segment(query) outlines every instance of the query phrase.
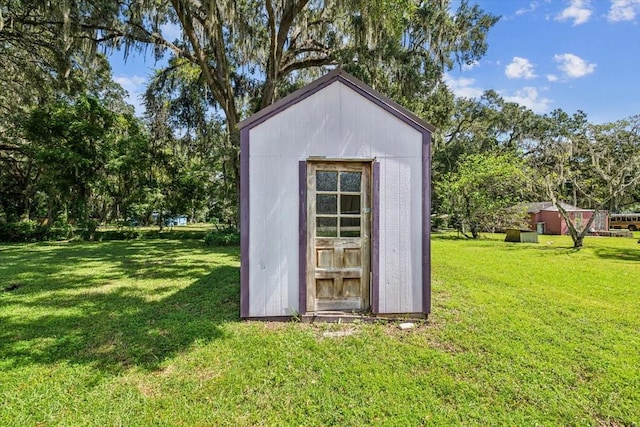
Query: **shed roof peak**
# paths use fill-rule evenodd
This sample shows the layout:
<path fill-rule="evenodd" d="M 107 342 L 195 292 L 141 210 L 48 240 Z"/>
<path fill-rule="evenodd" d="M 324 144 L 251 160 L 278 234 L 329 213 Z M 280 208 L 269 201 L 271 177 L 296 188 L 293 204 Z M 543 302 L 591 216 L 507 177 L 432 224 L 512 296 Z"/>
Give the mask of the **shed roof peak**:
<path fill-rule="evenodd" d="M 239 123 L 239 128 L 251 128 L 267 120 L 271 117 L 299 102 L 337 81 L 339 81 L 386 110 L 397 116 L 414 127 L 430 133 L 435 132 L 435 127 L 428 123 L 393 100 L 377 91 L 362 81 L 342 69 L 342 68 L 338 67 L 333 70 L 298 90 L 290 94 L 252 115 Z"/>

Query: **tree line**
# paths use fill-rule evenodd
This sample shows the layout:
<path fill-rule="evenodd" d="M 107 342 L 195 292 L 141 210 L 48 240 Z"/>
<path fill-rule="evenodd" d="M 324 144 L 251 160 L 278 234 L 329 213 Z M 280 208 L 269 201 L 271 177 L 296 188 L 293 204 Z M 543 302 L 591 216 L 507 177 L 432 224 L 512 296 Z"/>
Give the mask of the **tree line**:
<path fill-rule="evenodd" d="M 456 99 L 442 79 L 447 70 L 480 60 L 487 50 L 487 34 L 499 18 L 464 0 L 453 10 L 450 1 L 384 0 L 239 0 L 217 1 L 67 0 L 59 2 L 8 0 L 0 15 L 0 221 L 11 222 L 32 219 L 49 223 L 74 222 L 89 227 L 105 222 L 150 222 L 155 212 L 159 217 L 185 213 L 194 220 L 213 220 L 231 225 L 237 225 L 239 173 L 239 121 L 309 82 L 336 65 L 381 91 L 437 127 L 433 148 L 434 215 L 449 221 L 471 236 L 507 215 L 506 208 L 519 201 L 538 199 L 567 200 L 592 208 L 617 210 L 637 200 L 637 117 L 603 125 L 590 124 L 581 111 L 572 115 L 559 111 L 540 116 L 489 91 L 478 100 Z M 123 90 L 114 83 L 105 57 L 98 52 L 122 49 L 126 55 L 144 54 L 150 49 L 167 64 L 155 72 L 144 95 L 145 117 L 139 120 L 125 103 Z M 171 39 L 169 29 L 179 29 L 179 37 Z"/>
<path fill-rule="evenodd" d="M 58 89 L 41 80 L 25 82 L 24 86 L 14 88 L 24 98 L 19 102 L 6 102 L 0 124 L 0 221 L 11 222 L 31 220 L 46 224 L 72 224 L 86 228 L 94 228 L 99 223 L 131 223 L 150 224 L 155 218 L 162 225 L 162 217 L 184 214 L 201 221 L 226 217 L 221 207 L 214 204 L 218 177 L 209 170 L 209 153 L 202 149 L 202 140 L 192 140 L 189 135 L 178 136 L 159 115 L 142 120 L 134 116 L 133 108 L 125 103 L 123 89 L 113 82 L 109 66 L 104 56 L 96 56 L 87 65 L 77 66 L 73 82 L 65 88 Z M 213 138 L 220 138 L 215 129 L 208 129 Z M 6 98 L 14 97 L 15 93 L 4 91 Z"/>
<path fill-rule="evenodd" d="M 559 109 L 547 114 L 537 114 L 518 104 L 506 102 L 493 91 L 487 91 L 477 100 L 457 99 L 450 127 L 443 132 L 434 149 L 435 212 L 449 215 L 448 220 L 464 235 L 475 238 L 481 230 L 524 224 L 525 214 L 522 204 L 530 202 L 552 201 L 567 225 L 575 247 L 580 247 L 596 217 L 595 213 L 587 224 L 577 224 L 571 219 L 562 202 L 588 209 L 613 212 L 635 210 L 640 207 L 640 114 L 611 123 L 597 124 L 589 122 L 585 113 L 581 111 L 570 114 Z"/>

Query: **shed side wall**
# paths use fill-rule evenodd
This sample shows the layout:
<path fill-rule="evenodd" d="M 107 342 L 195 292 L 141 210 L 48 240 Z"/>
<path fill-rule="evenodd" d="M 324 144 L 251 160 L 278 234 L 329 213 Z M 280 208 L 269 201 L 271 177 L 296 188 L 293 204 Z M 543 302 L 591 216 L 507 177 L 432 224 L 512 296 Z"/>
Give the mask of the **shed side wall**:
<path fill-rule="evenodd" d="M 422 134 L 340 82 L 335 82 L 251 129 L 249 149 L 250 215 L 248 260 L 249 266 L 249 315 L 253 317 L 288 315 L 303 309 L 299 305 L 298 257 L 299 243 L 299 162 L 316 155 L 330 158 L 369 159 L 375 157 L 380 163 L 380 224 L 379 307 L 381 313 L 413 313 L 422 311 L 422 206 Z"/>
<path fill-rule="evenodd" d="M 541 211 L 540 214 L 541 218 L 541 222 L 545 222 L 546 230 L 546 234 L 554 235 L 558 235 L 562 234 L 562 219 L 557 211 Z"/>

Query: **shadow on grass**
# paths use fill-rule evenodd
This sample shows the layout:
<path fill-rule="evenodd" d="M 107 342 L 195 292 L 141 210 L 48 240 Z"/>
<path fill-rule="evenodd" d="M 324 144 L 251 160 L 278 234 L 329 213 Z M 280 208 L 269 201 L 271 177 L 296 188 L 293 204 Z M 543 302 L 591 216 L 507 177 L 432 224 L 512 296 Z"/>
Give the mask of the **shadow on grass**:
<path fill-rule="evenodd" d="M 563 237 L 558 236 L 558 241 L 552 236 L 547 235 L 545 239 L 537 243 L 504 242 L 504 238 L 486 237 L 481 236 L 477 239 L 468 239 L 461 235 L 457 235 L 451 232 L 433 232 L 430 237 L 434 241 L 466 241 L 469 247 L 485 247 L 487 243 L 492 243 L 492 247 L 502 245 L 503 249 L 510 252 L 527 251 L 532 253 L 566 255 L 570 256 L 580 254 L 582 250 L 592 251 L 599 258 L 622 262 L 640 262 L 640 244 L 634 244 L 629 248 L 609 246 L 608 242 L 613 242 L 619 238 L 601 237 L 597 247 L 594 239 L 585 240 L 584 248 L 577 248 L 573 247 L 571 240 L 562 240 Z"/>
<path fill-rule="evenodd" d="M 237 249 L 203 249 L 200 245 L 145 242 L 142 246 L 101 246 L 105 243 L 66 248 L 62 251 L 47 251 L 41 256 L 26 256 L 23 251 L 2 250 L 0 257 L 14 256 L 13 262 L 24 261 L 28 265 L 21 265 L 21 270 L 29 270 L 40 276 L 52 276 L 52 282 L 41 278 L 25 284 L 14 292 L 0 292 L 0 355 L 4 360 L 0 365 L 17 367 L 34 364 L 50 364 L 60 362 L 88 364 L 107 372 L 115 373 L 131 367 L 154 370 L 165 360 L 187 349 L 193 344 L 207 342 L 226 337 L 222 323 L 239 320 L 239 273 Z M 88 288 L 96 283 L 85 283 L 83 279 L 70 280 L 58 274 L 75 263 L 100 262 L 109 259 L 114 271 L 95 275 L 102 282 L 108 277 L 149 275 L 161 281 L 153 289 L 122 286 L 104 290 Z M 195 251 L 217 252 L 219 261 L 203 266 L 201 261 L 170 263 L 175 257 Z M 187 286 L 171 294 L 176 287 L 170 285 L 169 279 L 176 277 L 193 277 L 197 279 Z M 52 314 L 19 317 L 2 315 L 2 308 Z M 152 259 L 160 259 L 160 264 L 147 265 Z M 64 262 L 55 263 L 61 255 L 65 258 Z M 168 285 L 161 285 L 166 277 Z"/>
<path fill-rule="evenodd" d="M 568 246 L 554 245 L 542 243 L 536 243 L 538 244 L 530 243 L 504 242 L 505 247 L 509 250 L 515 250 L 513 251 L 521 250 L 532 251 L 555 252 L 558 254 L 570 255 L 579 253 L 580 249 L 575 248 L 572 246 Z"/>
<path fill-rule="evenodd" d="M 466 237 L 461 234 L 454 234 L 450 232 L 432 232 L 431 236 L 431 240 L 454 241 L 465 241 L 471 243 L 494 243 L 499 244 L 503 243 L 508 247 L 512 249 L 530 249 L 553 250 L 574 250 L 573 246 L 558 245 L 543 242 L 532 244 L 534 243 L 504 242 L 504 235 L 497 237 L 493 234 L 488 235 L 480 234 L 478 238 L 475 239 Z"/>
<path fill-rule="evenodd" d="M 93 287 L 98 284 L 124 277 L 167 279 L 174 279 L 193 276 L 194 270 L 202 273 L 206 273 L 206 266 L 195 263 L 186 270 L 183 262 L 177 262 L 177 257 L 201 254 L 211 252 L 198 241 L 155 240 L 150 241 L 87 242 L 20 244 L 5 245 L 0 250 L 0 290 L 11 284 L 5 278 L 11 274 L 2 271 L 8 266 L 15 265 L 23 272 L 28 272 L 30 276 L 47 277 L 47 286 L 23 287 L 21 293 L 51 291 L 63 288 Z M 91 277 L 65 274 L 65 269 L 69 270 L 77 267 L 103 269 L 106 264 L 109 269 Z"/>
<path fill-rule="evenodd" d="M 432 230 L 431 235 L 431 239 L 434 240 L 472 240 L 467 238 L 460 234 L 456 235 L 455 234 L 447 233 L 433 232 Z"/>
<path fill-rule="evenodd" d="M 600 258 L 607 259 L 615 261 L 634 262 L 640 262 L 640 244 L 638 249 L 614 248 L 598 248 L 594 249 L 595 255 Z"/>
<path fill-rule="evenodd" d="M 484 234 L 479 234 L 477 238 L 467 237 L 461 233 L 457 232 L 445 231 L 431 231 L 431 240 L 443 240 L 460 241 L 479 242 L 494 241 L 498 241 L 498 239 L 490 237 Z"/>

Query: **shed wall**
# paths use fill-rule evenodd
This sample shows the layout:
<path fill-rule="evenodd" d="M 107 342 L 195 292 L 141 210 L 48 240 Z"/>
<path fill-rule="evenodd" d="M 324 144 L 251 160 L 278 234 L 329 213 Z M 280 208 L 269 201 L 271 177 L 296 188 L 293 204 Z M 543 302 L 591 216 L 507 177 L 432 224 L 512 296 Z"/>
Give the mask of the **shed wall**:
<path fill-rule="evenodd" d="M 379 313 L 409 313 L 422 312 L 422 134 L 410 126 L 340 82 L 335 82 L 249 130 L 249 201 L 250 213 L 248 262 L 249 266 L 249 317 L 291 315 L 293 310 L 300 311 L 298 269 L 299 202 L 298 181 L 299 162 L 313 156 L 323 156 L 327 158 L 370 159 L 375 158 L 380 164 Z"/>
<path fill-rule="evenodd" d="M 584 228 L 590 219 L 593 215 L 593 211 L 575 211 L 573 212 L 569 212 L 569 216 L 571 221 L 575 223 L 580 223 L 580 228 Z M 569 234 L 569 227 L 563 219 L 562 222 L 562 234 Z M 581 220 L 576 219 L 577 214 L 581 214 Z"/>
<path fill-rule="evenodd" d="M 546 223 L 546 234 L 557 235 L 565 235 L 569 233 L 568 227 L 558 211 L 553 211 L 542 211 L 537 214 L 539 221 Z M 581 213 L 582 217 L 581 226 L 584 227 L 594 213 L 591 211 L 571 211 L 569 214 L 570 219 L 575 222 L 576 212 Z"/>
<path fill-rule="evenodd" d="M 542 211 L 539 213 L 540 217 L 540 222 L 546 222 L 546 234 L 557 235 L 562 234 L 562 228 L 563 222 L 560 215 L 557 211 Z"/>

